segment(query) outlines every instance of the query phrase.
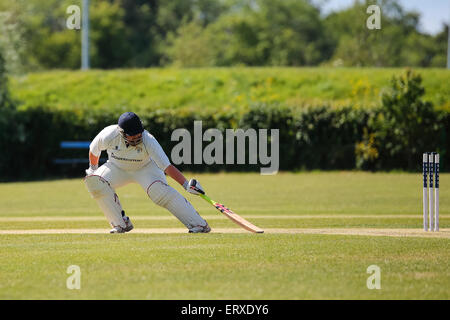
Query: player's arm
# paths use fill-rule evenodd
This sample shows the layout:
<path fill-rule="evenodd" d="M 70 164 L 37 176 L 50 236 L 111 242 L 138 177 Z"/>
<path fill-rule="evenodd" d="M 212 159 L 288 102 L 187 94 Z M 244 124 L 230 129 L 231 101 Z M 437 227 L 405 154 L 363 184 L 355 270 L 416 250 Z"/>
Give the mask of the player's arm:
<path fill-rule="evenodd" d="M 89 152 L 89 163 L 91 167 L 94 166 L 98 167 L 99 157 L 95 156 L 90 150 Z"/>
<path fill-rule="evenodd" d="M 180 185 L 184 186 L 187 182 L 188 183 L 186 178 L 185 177 L 176 167 L 171 164 L 165 169 L 165 173 L 180 184 Z"/>
<path fill-rule="evenodd" d="M 90 150 L 89 153 L 89 167 L 90 168 L 86 169 L 86 175 L 91 175 L 98 169 L 98 165 L 100 156 L 95 156 Z"/>
<path fill-rule="evenodd" d="M 89 152 L 89 168 L 85 170 L 87 176 L 88 175 L 92 175 L 98 168 L 99 160 L 102 150 L 105 150 L 103 138 L 102 136 L 104 131 L 103 129 L 94 139 L 91 143 L 90 145 Z"/>
<path fill-rule="evenodd" d="M 95 156 L 90 150 L 89 152 L 89 166 L 94 170 L 96 170 L 98 168 L 99 158 L 100 158 L 99 156 Z"/>
<path fill-rule="evenodd" d="M 205 193 L 203 189 L 198 181 L 194 179 L 192 179 L 188 181 L 185 177 L 176 167 L 171 164 L 164 170 L 165 173 L 180 184 L 185 189 L 189 192 L 196 195 Z"/>
<path fill-rule="evenodd" d="M 203 189 L 198 181 L 194 179 L 187 180 L 183 174 L 174 166 L 170 162 L 167 156 L 160 145 L 155 138 L 151 136 L 146 132 L 143 139 L 144 143 L 148 147 L 148 151 L 151 157 L 156 163 L 158 167 L 162 170 L 169 176 L 182 185 L 184 189 L 190 193 L 197 195 L 205 193 Z"/>

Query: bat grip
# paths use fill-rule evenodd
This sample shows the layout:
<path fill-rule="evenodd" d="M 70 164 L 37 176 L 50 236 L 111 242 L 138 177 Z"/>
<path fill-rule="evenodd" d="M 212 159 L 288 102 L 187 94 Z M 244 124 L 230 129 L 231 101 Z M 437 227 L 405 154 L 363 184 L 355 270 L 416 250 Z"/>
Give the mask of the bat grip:
<path fill-rule="evenodd" d="M 206 201 L 213 205 L 215 205 L 215 202 L 205 194 L 200 194 L 198 195 Z"/>

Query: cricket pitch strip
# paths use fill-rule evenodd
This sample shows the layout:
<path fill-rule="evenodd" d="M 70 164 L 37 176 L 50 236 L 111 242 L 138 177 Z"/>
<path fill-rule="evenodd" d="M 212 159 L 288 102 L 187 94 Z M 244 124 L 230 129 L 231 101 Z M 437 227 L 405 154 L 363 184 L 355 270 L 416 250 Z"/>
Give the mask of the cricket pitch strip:
<path fill-rule="evenodd" d="M 369 236 L 407 237 L 443 238 L 450 238 L 450 228 L 446 228 L 442 229 L 438 232 L 426 232 L 421 229 L 406 229 L 352 228 L 264 228 L 266 234 L 311 234 L 334 235 Z M 109 234 L 107 229 L 96 228 L 94 229 L 39 229 L 17 230 L 0 230 L 0 235 L 27 235 L 50 234 Z M 110 235 L 113 236 L 126 236 L 129 234 L 187 234 L 186 228 L 136 228 L 129 233 L 120 235 Z M 211 233 L 222 234 L 252 234 L 247 231 L 240 228 L 213 228 Z M 256 237 L 263 237 L 264 233 L 260 235 L 252 235 Z M 205 233 L 200 236 L 207 236 Z"/>

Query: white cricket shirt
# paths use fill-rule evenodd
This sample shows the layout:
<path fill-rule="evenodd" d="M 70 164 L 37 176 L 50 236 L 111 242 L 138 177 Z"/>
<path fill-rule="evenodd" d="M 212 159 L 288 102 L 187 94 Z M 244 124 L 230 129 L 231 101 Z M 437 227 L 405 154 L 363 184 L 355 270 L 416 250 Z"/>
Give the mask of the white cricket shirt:
<path fill-rule="evenodd" d="M 90 152 L 97 157 L 99 157 L 102 151 L 107 151 L 109 162 L 124 170 L 138 170 L 149 164 L 149 162 L 154 161 L 159 168 L 163 171 L 170 165 L 169 159 L 156 139 L 145 129 L 143 133 L 143 142 L 136 146 L 127 145 L 124 139 L 120 134 L 118 125 L 112 125 L 103 129 L 94 139 L 90 145 Z"/>

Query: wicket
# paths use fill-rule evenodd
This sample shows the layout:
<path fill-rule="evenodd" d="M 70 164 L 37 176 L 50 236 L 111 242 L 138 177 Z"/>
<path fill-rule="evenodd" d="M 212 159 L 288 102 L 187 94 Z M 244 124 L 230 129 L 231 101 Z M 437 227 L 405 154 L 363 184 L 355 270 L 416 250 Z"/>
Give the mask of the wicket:
<path fill-rule="evenodd" d="M 428 152 L 423 154 L 423 225 L 424 231 L 439 231 L 439 154 L 435 152 Z M 429 184 L 428 182 L 427 175 L 429 175 Z"/>

